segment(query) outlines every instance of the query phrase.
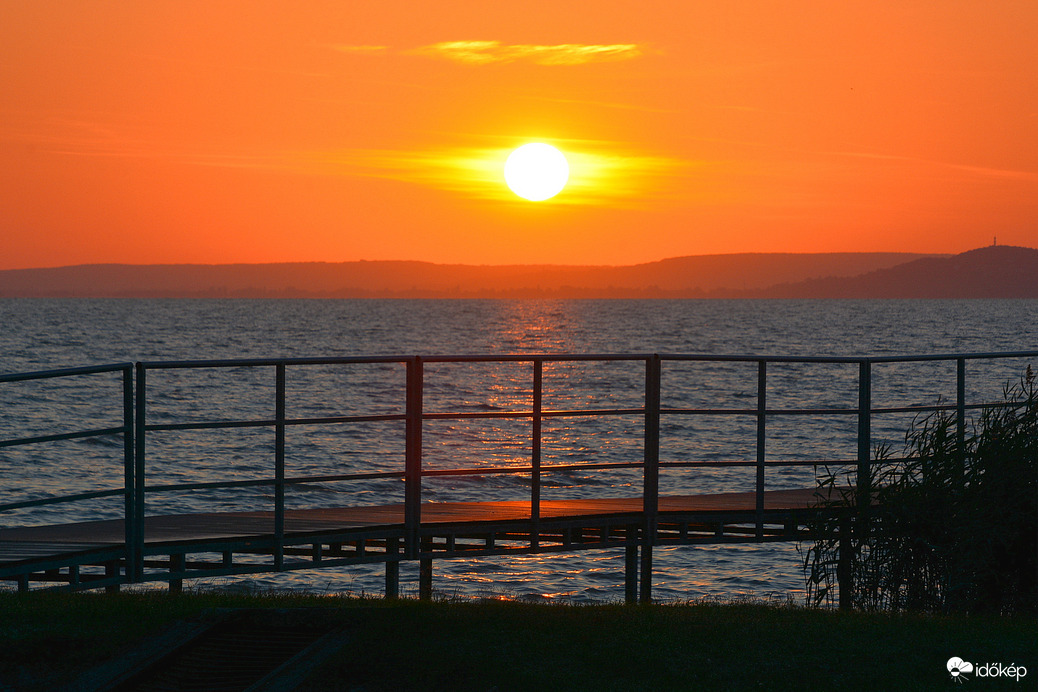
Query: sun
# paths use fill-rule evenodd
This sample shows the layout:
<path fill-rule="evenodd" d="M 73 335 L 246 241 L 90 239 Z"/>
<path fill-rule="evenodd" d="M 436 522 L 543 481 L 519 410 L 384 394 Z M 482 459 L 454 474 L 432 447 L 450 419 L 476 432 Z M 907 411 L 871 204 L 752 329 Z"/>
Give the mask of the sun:
<path fill-rule="evenodd" d="M 507 185 L 516 195 L 531 201 L 543 201 L 553 197 L 563 190 L 569 178 L 569 165 L 565 156 L 555 147 L 542 143 L 528 143 L 517 148 L 509 156 L 504 165 L 504 178 Z"/>

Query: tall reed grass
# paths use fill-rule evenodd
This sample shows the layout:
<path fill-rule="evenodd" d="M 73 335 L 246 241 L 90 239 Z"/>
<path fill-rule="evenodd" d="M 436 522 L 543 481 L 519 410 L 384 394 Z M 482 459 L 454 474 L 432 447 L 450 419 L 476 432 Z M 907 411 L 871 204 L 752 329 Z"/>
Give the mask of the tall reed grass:
<path fill-rule="evenodd" d="M 872 503 L 863 512 L 855 506 L 852 492 L 843 490 L 829 506 L 833 510 L 815 524 L 813 545 L 801 544 L 809 604 L 832 604 L 840 578 L 853 582 L 850 606 L 866 610 L 984 613 L 1038 613 L 1038 385 L 1030 365 L 1019 382 L 1004 386 L 1004 404 L 982 409 L 960 432 L 955 411 L 937 411 L 915 420 L 905 435 L 905 454 L 894 459 L 889 448 L 877 449 L 871 471 Z M 822 484 L 848 488 L 845 474 L 829 473 Z"/>

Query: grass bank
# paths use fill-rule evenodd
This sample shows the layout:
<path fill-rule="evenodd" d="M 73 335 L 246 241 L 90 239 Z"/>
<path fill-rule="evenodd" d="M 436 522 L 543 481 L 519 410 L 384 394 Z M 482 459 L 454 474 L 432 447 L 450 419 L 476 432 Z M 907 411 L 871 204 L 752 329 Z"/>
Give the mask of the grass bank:
<path fill-rule="evenodd" d="M 316 670 L 299 689 L 328 690 L 531 690 L 834 689 L 942 689 L 954 684 L 945 668 L 949 658 L 956 656 L 975 663 L 997 662 L 1027 667 L 1028 675 L 1020 689 L 1031 688 L 1038 677 L 1035 622 L 1030 618 L 911 615 L 829 611 L 788 606 L 733 604 L 563 606 L 496 602 L 422 602 L 292 595 L 150 594 L 0 594 L 0 689 L 48 690 L 75 679 L 82 672 L 115 657 L 178 621 L 204 618 L 219 608 L 320 609 L 322 617 L 340 620 L 350 633 L 349 643 Z"/>

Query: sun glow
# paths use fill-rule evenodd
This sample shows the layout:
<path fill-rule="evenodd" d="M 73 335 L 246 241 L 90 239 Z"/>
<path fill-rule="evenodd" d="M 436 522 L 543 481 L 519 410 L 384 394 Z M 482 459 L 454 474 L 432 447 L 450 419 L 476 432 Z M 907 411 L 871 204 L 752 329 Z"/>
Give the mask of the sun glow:
<path fill-rule="evenodd" d="M 508 186 L 516 195 L 531 201 L 541 201 L 549 199 L 561 192 L 569 178 L 569 165 L 565 156 L 555 147 L 542 143 L 529 143 L 519 147 L 510 154 L 504 166 L 504 179 Z"/>

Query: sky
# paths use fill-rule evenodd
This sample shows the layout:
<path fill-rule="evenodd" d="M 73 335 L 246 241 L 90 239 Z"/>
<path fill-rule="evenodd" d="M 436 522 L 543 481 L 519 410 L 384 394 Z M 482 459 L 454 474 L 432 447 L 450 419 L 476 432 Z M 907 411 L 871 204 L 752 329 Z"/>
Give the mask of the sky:
<path fill-rule="evenodd" d="M 103 263 L 249 263 L 303 261 L 406 260 L 472 264 L 632 264 L 685 255 L 751 252 L 960 252 L 993 243 L 1038 247 L 1038 3 L 1033 0 L 701 1 L 400 2 L 221 0 L 4 0 L 0 39 L 0 269 Z M 566 189 L 548 201 L 530 202 L 512 193 L 503 181 L 503 163 L 512 149 L 529 142 L 551 143 L 566 155 L 571 171 Z"/>

